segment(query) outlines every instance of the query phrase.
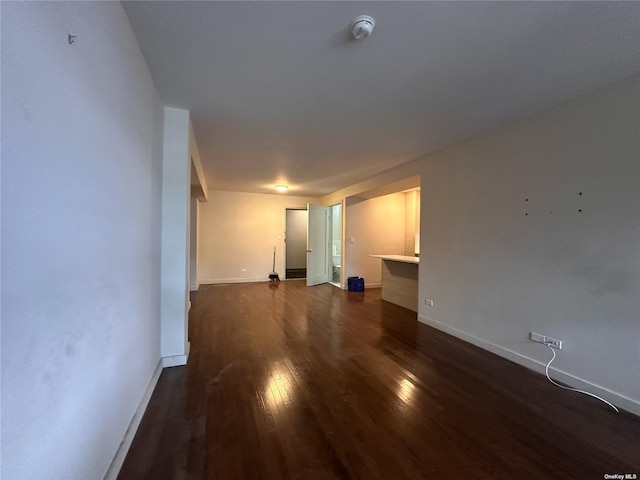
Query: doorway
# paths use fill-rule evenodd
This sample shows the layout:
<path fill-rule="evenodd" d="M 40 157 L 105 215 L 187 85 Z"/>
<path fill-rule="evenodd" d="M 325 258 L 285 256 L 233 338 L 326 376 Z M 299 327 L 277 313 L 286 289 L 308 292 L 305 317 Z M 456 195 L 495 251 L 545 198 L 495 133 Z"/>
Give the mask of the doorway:
<path fill-rule="evenodd" d="M 309 286 L 328 282 L 342 289 L 342 205 L 338 204 L 328 207 L 318 205 L 308 204 L 307 209 L 286 207 L 285 244 L 285 279 L 306 279 Z"/>
<path fill-rule="evenodd" d="M 307 246 L 307 231 L 308 215 L 306 209 L 294 208 L 286 208 L 286 215 L 285 238 L 285 279 L 302 279 L 307 277 L 307 270 L 306 266 L 307 258 L 306 252 Z"/>
<path fill-rule="evenodd" d="M 331 206 L 331 272 L 330 283 L 341 288 L 342 276 L 341 274 L 342 270 L 341 266 L 342 250 L 342 223 L 341 204 Z"/>

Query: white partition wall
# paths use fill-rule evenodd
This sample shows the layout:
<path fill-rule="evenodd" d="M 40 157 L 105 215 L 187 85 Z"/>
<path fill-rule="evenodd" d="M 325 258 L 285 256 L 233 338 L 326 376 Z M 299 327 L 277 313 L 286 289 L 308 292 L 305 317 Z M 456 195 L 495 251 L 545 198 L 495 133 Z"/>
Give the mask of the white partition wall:
<path fill-rule="evenodd" d="M 189 111 L 180 109 L 165 107 L 163 167 L 162 216 L 161 329 L 161 352 L 164 367 L 186 364 L 189 348 L 187 330 L 189 270 L 189 231 L 190 173 L 191 165 L 189 151 Z"/>

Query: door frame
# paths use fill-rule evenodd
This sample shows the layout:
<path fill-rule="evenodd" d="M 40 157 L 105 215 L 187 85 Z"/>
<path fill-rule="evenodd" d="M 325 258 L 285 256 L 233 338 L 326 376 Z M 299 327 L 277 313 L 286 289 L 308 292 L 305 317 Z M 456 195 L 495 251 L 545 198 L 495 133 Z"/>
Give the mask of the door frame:
<path fill-rule="evenodd" d="M 287 240 L 287 232 L 288 224 L 287 211 L 290 210 L 308 211 L 306 206 L 285 206 L 284 213 L 284 234 L 282 240 L 282 252 L 283 274 L 283 279 L 287 280 L 287 247 L 288 249 Z M 308 229 L 308 215 L 307 218 L 307 226 L 304 230 Z M 304 249 L 306 250 L 306 244 Z M 306 268 L 306 261 L 305 266 Z M 306 257 L 306 251 L 305 255 Z"/>
<path fill-rule="evenodd" d="M 339 202 L 330 206 L 330 250 L 330 279 L 329 283 L 340 288 L 344 288 L 343 285 L 344 247 L 344 217 L 343 213 L 344 211 L 343 202 Z M 334 220 L 334 211 L 335 207 L 340 207 L 340 234 L 339 238 L 340 248 L 340 280 L 336 283 L 332 281 L 333 277 L 333 241 L 335 236 L 334 227 L 335 223 Z"/>

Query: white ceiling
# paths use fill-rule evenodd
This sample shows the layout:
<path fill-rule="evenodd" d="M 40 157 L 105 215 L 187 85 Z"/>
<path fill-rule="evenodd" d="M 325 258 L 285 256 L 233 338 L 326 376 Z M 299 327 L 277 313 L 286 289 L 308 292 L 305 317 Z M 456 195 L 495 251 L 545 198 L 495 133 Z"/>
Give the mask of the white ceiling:
<path fill-rule="evenodd" d="M 272 193 L 274 184 L 288 182 L 291 194 L 318 196 L 329 193 L 416 158 L 555 105 L 640 71 L 640 2 L 272 2 L 123 2 L 162 100 L 168 105 L 189 109 L 209 188 Z M 372 15 L 377 22 L 373 34 L 367 40 L 353 41 L 348 33 L 351 19 L 360 14 Z"/>

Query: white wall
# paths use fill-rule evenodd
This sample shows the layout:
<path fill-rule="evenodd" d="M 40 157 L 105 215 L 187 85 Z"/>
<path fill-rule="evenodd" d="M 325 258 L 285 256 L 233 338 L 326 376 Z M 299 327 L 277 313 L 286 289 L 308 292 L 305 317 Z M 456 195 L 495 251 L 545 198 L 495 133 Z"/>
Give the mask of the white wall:
<path fill-rule="evenodd" d="M 285 207 L 305 207 L 308 202 L 313 203 L 314 199 L 305 197 L 246 193 L 209 190 L 208 202 L 201 204 L 199 247 L 200 251 L 198 269 L 201 283 L 212 283 L 266 281 L 272 269 L 273 247 L 277 246 L 276 271 L 284 278 L 283 240 L 285 229 Z"/>
<path fill-rule="evenodd" d="M 190 220 L 189 216 L 191 160 L 189 136 L 190 129 L 189 112 L 181 109 L 165 107 L 164 112 L 163 162 L 162 183 L 162 239 L 161 296 L 161 351 L 164 366 L 185 365 L 189 351 L 187 314 L 188 316 L 189 248 Z"/>
<path fill-rule="evenodd" d="M 196 197 L 191 197 L 189 211 L 189 228 L 190 232 L 189 237 L 189 287 L 191 291 L 197 291 L 199 286 L 197 265 L 198 251 L 198 232 L 199 202 Z"/>
<path fill-rule="evenodd" d="M 419 219 L 420 211 L 420 189 L 405 192 L 405 238 L 404 255 L 413 256 L 416 252 L 416 239 L 419 239 L 420 223 Z"/>
<path fill-rule="evenodd" d="M 415 217 L 414 231 L 413 233 L 414 237 L 413 248 L 413 252 L 408 254 L 420 254 L 420 234 L 421 230 L 420 217 L 421 191 L 421 189 L 417 189 L 415 192 L 415 209 L 414 213 Z M 408 234 L 411 235 L 410 231 Z"/>
<path fill-rule="evenodd" d="M 160 360 L 159 289 L 162 108 L 124 11 L 119 3 L 54 3 L 2 2 L 2 288 L 2 479 L 7 480 L 102 480 Z M 78 35 L 74 45 L 67 44 L 67 33 Z"/>
<path fill-rule="evenodd" d="M 189 287 L 190 291 L 197 291 L 199 287 L 197 264 L 199 246 L 198 241 L 199 215 L 199 206 L 200 202 L 206 202 L 208 193 L 204 172 L 199 153 L 199 149 L 195 137 L 192 124 L 190 122 L 189 127 L 190 188 L 190 192 L 191 198 L 189 206 Z"/>
<path fill-rule="evenodd" d="M 195 137 L 192 124 L 189 124 L 189 152 L 191 164 L 191 195 L 196 197 L 201 201 L 207 201 L 208 190 L 203 168 L 200 157 L 199 150 Z"/>
<path fill-rule="evenodd" d="M 380 286 L 381 278 L 381 259 L 369 257 L 373 254 L 404 254 L 405 230 L 405 193 L 395 193 L 362 201 L 348 199 L 345 215 L 345 234 L 343 280 L 350 276 L 358 276 L 365 279 L 365 287 Z"/>
<path fill-rule="evenodd" d="M 555 363 L 561 380 L 593 390 L 640 414 L 640 231 L 640 76 L 635 77 L 574 100 L 560 107 L 422 160 L 422 237 L 420 271 L 420 319 L 539 371 L 550 356 L 549 348 L 527 341 L 531 330 L 565 341 Z M 423 298 L 434 299 L 434 308 L 425 307 Z"/>

